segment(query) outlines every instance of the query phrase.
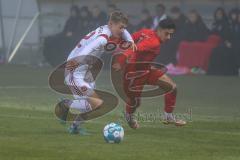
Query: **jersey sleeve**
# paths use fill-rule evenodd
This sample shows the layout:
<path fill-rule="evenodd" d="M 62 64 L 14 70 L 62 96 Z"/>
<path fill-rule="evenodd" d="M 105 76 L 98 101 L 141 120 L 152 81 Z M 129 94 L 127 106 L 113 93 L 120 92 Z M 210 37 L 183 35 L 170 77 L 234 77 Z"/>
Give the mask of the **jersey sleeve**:
<path fill-rule="evenodd" d="M 134 41 L 130 33 L 125 29 L 124 29 L 122 37 L 125 41 L 131 42 L 135 42 Z"/>
<path fill-rule="evenodd" d="M 140 38 L 142 34 L 142 33 L 143 32 L 139 31 L 137 32 L 136 32 L 132 34 L 132 39 L 133 37 L 134 42 L 137 42 Z"/>
<path fill-rule="evenodd" d="M 105 46 L 107 43 L 107 37 L 105 36 L 99 35 L 101 36 L 99 36 L 88 44 L 88 45 L 85 46 L 83 50 L 82 50 L 77 54 L 84 55 L 88 55 L 92 52 L 100 47 Z"/>

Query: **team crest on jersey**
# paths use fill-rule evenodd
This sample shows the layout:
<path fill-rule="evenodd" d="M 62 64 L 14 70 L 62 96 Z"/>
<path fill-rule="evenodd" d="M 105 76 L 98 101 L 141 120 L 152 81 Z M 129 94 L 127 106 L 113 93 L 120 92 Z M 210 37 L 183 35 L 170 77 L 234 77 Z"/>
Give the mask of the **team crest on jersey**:
<path fill-rule="evenodd" d="M 131 47 L 131 43 L 126 41 L 117 42 L 113 41 L 109 41 L 104 48 L 106 50 L 104 51 L 110 52 L 117 51 L 115 50 L 122 51 L 129 49 Z"/>

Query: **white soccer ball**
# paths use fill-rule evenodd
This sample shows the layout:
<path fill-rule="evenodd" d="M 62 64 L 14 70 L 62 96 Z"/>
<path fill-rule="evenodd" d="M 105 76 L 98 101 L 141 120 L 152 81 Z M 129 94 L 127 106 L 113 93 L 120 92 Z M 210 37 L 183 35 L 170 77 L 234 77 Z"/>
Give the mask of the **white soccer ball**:
<path fill-rule="evenodd" d="M 104 138 L 107 143 L 119 143 L 123 140 L 124 134 L 124 130 L 122 126 L 116 123 L 110 123 L 106 125 L 103 130 L 103 134 Z"/>

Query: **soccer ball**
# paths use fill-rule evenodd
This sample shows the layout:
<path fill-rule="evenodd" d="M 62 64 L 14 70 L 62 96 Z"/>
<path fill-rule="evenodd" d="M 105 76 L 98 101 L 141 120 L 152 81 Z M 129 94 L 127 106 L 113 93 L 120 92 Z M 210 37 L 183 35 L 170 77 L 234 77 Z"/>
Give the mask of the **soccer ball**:
<path fill-rule="evenodd" d="M 116 123 L 110 123 L 106 125 L 103 130 L 103 134 L 104 138 L 107 143 L 119 143 L 123 140 L 124 134 L 124 130 L 122 126 Z"/>

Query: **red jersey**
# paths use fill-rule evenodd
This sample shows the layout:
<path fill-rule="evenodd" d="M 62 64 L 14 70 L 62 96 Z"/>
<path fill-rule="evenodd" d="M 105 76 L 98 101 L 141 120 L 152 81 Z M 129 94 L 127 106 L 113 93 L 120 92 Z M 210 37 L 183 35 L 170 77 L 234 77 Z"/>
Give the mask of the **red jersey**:
<path fill-rule="evenodd" d="M 128 62 L 144 62 L 142 61 L 152 62 L 156 57 L 159 54 L 160 50 L 161 41 L 157 34 L 154 30 L 148 29 L 143 29 L 139 31 L 132 34 L 133 39 L 137 47 L 137 49 L 135 52 L 131 49 L 126 50 L 123 54 L 119 56 L 118 61 L 121 65 L 125 63 L 127 58 Z"/>

